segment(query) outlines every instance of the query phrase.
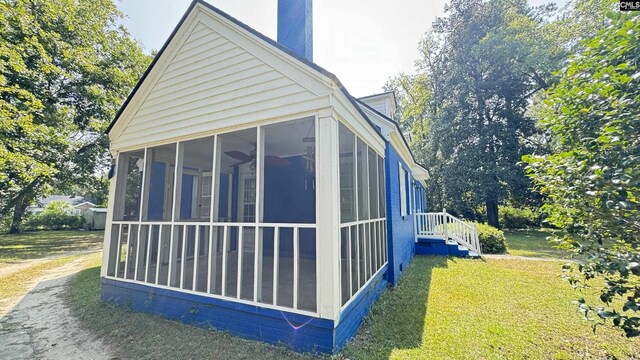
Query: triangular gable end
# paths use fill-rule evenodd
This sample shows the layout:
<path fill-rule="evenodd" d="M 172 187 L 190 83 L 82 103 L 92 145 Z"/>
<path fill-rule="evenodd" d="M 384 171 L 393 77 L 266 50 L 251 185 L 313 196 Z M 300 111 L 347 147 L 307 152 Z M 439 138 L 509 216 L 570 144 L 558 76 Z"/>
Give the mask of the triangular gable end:
<path fill-rule="evenodd" d="M 331 78 L 313 69 L 243 28 L 226 14 L 215 11 L 208 5 L 195 1 L 128 100 L 109 132 L 113 150 L 135 147 L 143 142 L 147 144 L 182 137 L 226 127 L 268 119 L 281 115 L 313 110 L 329 105 L 329 96 L 335 85 Z"/>

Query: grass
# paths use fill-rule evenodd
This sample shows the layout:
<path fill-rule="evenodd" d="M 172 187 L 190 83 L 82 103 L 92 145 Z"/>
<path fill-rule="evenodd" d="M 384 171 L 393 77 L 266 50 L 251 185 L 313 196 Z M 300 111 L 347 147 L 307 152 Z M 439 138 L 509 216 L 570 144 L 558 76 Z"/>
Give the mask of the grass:
<path fill-rule="evenodd" d="M 600 359 L 605 358 L 640 359 L 640 341 L 623 338 L 619 331 L 600 326 L 595 334 L 591 331 L 591 325 L 578 314 L 572 301 L 581 295 L 559 278 L 561 262 L 514 260 L 493 260 L 479 261 L 433 257 L 417 257 L 412 261 L 398 287 L 383 294 L 354 341 L 347 346 L 342 355 L 352 359 L 546 359 Z"/>
<path fill-rule="evenodd" d="M 73 251 L 82 251 L 99 250 L 102 246 L 103 239 L 104 234 L 103 231 L 39 231 L 37 232 L 31 232 L 15 235 L 0 235 L 0 264 L 5 263 L 14 263 L 24 260 L 33 259 L 66 254 Z"/>
<path fill-rule="evenodd" d="M 504 230 L 507 242 L 508 253 L 512 255 L 530 257 L 554 258 L 559 259 L 565 259 L 569 257 L 569 253 L 559 249 L 554 248 L 552 244 L 546 238 L 551 235 L 551 230 L 538 230 L 532 229 L 530 230 Z"/>
<path fill-rule="evenodd" d="M 594 335 L 590 323 L 581 318 L 571 301 L 580 295 L 559 277 L 561 262 L 516 260 L 468 260 L 439 257 L 416 257 L 408 267 L 398 286 L 385 292 L 374 306 L 354 340 L 335 359 L 571 359 L 598 358 L 640 359 L 640 341 L 623 339 L 619 332 L 601 326 Z M 100 301 L 99 258 L 92 267 L 82 272 L 72 281 L 67 294 L 72 310 L 88 328 L 113 345 L 121 358 L 151 359 L 155 358 L 302 359 L 315 358 L 308 354 L 296 354 L 284 348 L 241 339 L 219 331 L 196 328 L 150 315 L 133 312 L 124 307 L 113 306 Z"/>
<path fill-rule="evenodd" d="M 73 312 L 86 327 L 104 339 L 116 352 L 117 357 L 124 359 L 203 359 L 211 358 L 220 359 L 309 359 L 313 356 L 295 353 L 282 346 L 273 346 L 260 342 L 245 340 L 216 330 L 199 328 L 163 319 L 159 317 L 131 311 L 127 308 L 104 303 L 100 299 L 99 265 L 101 260 L 97 259 L 89 268 L 81 272 L 71 281 L 67 294 L 69 303 Z"/>
<path fill-rule="evenodd" d="M 79 258 L 79 255 L 63 257 L 40 263 L 38 263 L 15 272 L 11 272 L 4 276 L 0 276 L 0 300 L 6 299 L 10 297 L 21 295 L 25 293 L 28 287 L 29 282 L 43 275 L 44 272 L 67 264 Z"/>

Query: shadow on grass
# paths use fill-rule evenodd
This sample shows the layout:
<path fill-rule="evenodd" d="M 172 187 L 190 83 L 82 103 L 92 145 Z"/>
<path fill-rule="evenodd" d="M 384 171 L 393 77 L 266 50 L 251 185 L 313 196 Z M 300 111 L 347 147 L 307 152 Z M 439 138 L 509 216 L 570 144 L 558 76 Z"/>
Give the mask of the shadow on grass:
<path fill-rule="evenodd" d="M 58 255 L 74 252 L 96 250 L 100 249 L 102 245 L 104 233 L 102 230 L 98 231 L 63 231 L 45 231 L 29 232 L 16 235 L 0 235 L 0 262 L 9 263 L 18 262 L 22 260 L 33 259 Z"/>
<path fill-rule="evenodd" d="M 161 318 L 156 316 L 133 311 L 125 307 L 103 302 L 100 298 L 101 286 L 99 278 L 100 267 L 92 267 L 81 272 L 70 282 L 66 295 L 72 312 L 80 321 L 83 326 L 112 347 L 118 357 L 124 359 L 281 359 L 313 359 L 317 356 L 296 353 L 282 346 L 273 346 L 261 342 L 242 339 L 221 331 L 200 328 Z"/>
<path fill-rule="evenodd" d="M 432 275 L 434 270 L 447 267 L 448 258 L 441 256 L 416 256 L 409 265 L 396 287 L 387 290 L 373 307 L 356 336 L 347 346 L 341 354 L 343 358 L 360 359 L 388 359 L 394 350 L 405 350 L 419 348 L 423 344 L 424 323 L 428 309 L 429 291 Z"/>

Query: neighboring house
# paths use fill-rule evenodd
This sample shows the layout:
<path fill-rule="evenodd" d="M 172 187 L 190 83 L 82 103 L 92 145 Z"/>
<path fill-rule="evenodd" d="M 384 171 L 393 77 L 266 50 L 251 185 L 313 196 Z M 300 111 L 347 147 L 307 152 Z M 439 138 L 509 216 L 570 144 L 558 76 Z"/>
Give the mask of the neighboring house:
<path fill-rule="evenodd" d="M 311 1 L 279 0 L 278 43 L 201 0 L 194 1 L 108 128 L 110 149 L 117 162 L 110 187 L 102 272 L 102 298 L 183 322 L 209 325 L 247 338 L 285 344 L 299 351 L 337 352 L 353 336 L 373 303 L 390 284 L 394 286 L 416 252 L 467 256 L 479 251 L 475 229 L 444 213 L 426 213 L 425 188 L 429 173 L 415 160 L 397 123 L 391 119 L 396 105 L 392 92 L 354 99 L 335 76 L 311 62 Z"/>
<path fill-rule="evenodd" d="M 68 211 L 68 215 L 81 215 L 83 211 L 91 207 L 95 207 L 96 205 L 88 201 L 85 201 L 85 198 L 81 196 L 69 195 L 50 195 L 50 196 L 37 200 L 36 204 L 31 206 L 27 207 L 27 211 L 35 215 L 41 213 L 50 203 L 54 201 L 58 201 L 65 202 L 71 205 L 72 209 Z"/>

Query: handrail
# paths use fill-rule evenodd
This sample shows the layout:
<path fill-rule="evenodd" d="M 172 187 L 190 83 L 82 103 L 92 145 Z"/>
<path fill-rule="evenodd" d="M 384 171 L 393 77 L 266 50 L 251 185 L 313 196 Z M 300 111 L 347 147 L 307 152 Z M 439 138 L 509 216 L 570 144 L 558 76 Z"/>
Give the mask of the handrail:
<path fill-rule="evenodd" d="M 431 237 L 437 237 L 447 240 L 451 239 L 475 252 L 480 255 L 481 253 L 481 246 L 477 230 L 474 224 L 465 222 L 449 214 L 448 214 L 445 209 L 441 212 L 415 213 L 415 228 L 416 242 L 418 236 Z"/>

